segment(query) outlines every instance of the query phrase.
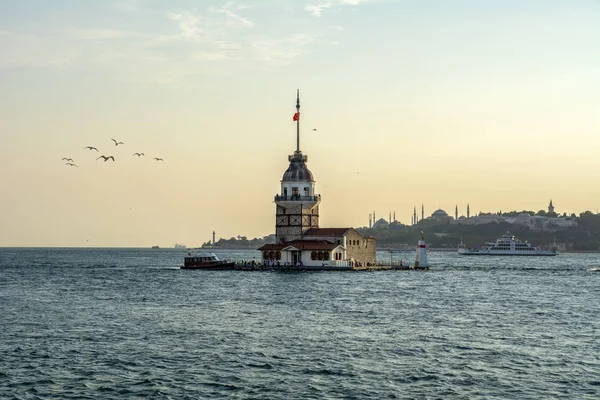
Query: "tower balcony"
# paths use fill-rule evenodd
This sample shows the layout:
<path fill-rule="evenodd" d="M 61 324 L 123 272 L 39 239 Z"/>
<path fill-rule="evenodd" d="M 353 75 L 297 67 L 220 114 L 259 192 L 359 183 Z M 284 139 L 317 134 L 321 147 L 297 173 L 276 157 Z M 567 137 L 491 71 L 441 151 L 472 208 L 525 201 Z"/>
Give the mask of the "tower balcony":
<path fill-rule="evenodd" d="M 274 202 L 279 206 L 287 208 L 295 207 L 301 205 L 310 209 L 314 208 L 316 206 L 320 203 L 321 199 L 320 195 L 309 196 L 293 195 L 284 196 L 280 195 L 276 195 L 274 198 Z"/>

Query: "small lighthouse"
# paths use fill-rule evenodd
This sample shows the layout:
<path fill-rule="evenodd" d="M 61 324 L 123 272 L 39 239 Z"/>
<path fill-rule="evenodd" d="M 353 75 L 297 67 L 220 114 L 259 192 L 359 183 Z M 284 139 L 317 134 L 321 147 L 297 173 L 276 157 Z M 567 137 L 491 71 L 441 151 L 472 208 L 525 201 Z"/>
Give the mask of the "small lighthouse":
<path fill-rule="evenodd" d="M 414 269 L 424 269 L 429 267 L 427 256 L 426 247 L 422 230 L 421 235 L 419 242 L 418 240 L 418 245 L 415 258 Z"/>

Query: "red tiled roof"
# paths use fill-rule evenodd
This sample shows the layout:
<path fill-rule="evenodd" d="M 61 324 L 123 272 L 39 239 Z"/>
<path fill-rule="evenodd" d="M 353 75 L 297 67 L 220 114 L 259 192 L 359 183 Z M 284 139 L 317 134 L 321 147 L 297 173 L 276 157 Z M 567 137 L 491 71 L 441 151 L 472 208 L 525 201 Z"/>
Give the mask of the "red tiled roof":
<path fill-rule="evenodd" d="M 311 228 L 304 233 L 303 237 L 310 236 L 320 236 L 322 237 L 327 236 L 334 237 L 338 236 L 342 236 L 349 230 L 354 228 Z"/>
<path fill-rule="evenodd" d="M 258 250 L 264 251 L 267 250 L 281 250 L 286 247 L 287 247 L 287 244 L 285 243 L 280 243 L 278 244 L 266 244 L 257 249 Z"/>
<path fill-rule="evenodd" d="M 299 250 L 332 250 L 341 245 L 339 245 L 326 241 L 304 240 L 295 240 L 297 241 L 288 242 L 285 247 L 291 246 Z"/>

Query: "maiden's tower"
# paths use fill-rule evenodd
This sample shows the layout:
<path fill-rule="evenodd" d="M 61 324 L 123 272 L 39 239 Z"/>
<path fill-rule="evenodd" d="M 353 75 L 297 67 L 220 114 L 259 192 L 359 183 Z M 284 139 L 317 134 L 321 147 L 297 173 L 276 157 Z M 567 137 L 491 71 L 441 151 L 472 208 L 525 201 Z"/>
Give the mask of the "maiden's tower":
<path fill-rule="evenodd" d="M 281 243 L 301 239 L 303 234 L 310 228 L 319 228 L 319 211 L 320 195 L 315 194 L 315 183 L 313 175 L 306 165 L 308 158 L 300 149 L 300 105 L 298 92 L 297 96 L 296 111 L 293 118 L 296 122 L 296 150 L 293 155 L 288 155 L 289 166 L 282 176 L 280 194 L 275 196 L 276 212 L 276 237 L 277 243 Z"/>
<path fill-rule="evenodd" d="M 315 181 L 312 173 L 307 166 L 308 157 L 300 151 L 300 107 L 299 92 L 297 92 L 296 111 L 292 119 L 296 124 L 296 149 L 293 155 L 288 156 L 289 165 L 282 177 L 279 194 L 274 197 L 276 208 L 275 225 L 276 243 L 264 245 L 260 249 L 264 261 L 281 263 L 296 266 L 313 267 L 342 268 L 363 265 L 374 265 L 376 261 L 375 252 L 375 239 L 371 237 L 364 237 L 353 228 L 319 228 L 319 207 L 321 196 L 315 193 Z"/>

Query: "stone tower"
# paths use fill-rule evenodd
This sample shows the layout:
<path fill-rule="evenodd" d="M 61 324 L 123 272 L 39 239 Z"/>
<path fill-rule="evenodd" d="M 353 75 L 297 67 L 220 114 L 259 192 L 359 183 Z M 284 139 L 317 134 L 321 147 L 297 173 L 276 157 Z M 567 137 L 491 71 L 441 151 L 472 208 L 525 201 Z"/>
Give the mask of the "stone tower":
<path fill-rule="evenodd" d="M 288 156 L 289 166 L 282 176 L 280 194 L 275 196 L 276 212 L 276 243 L 283 243 L 299 239 L 309 228 L 319 228 L 319 206 L 321 199 L 320 195 L 315 194 L 315 182 L 312 174 L 305 164 L 309 158 L 300 151 L 299 140 L 300 106 L 298 90 L 297 95 L 296 112 L 293 119 L 296 123 L 297 133 L 297 148 L 293 155 Z"/>
<path fill-rule="evenodd" d="M 552 201 L 551 199 L 548 207 L 548 212 L 549 214 L 554 213 L 554 207 Z"/>

